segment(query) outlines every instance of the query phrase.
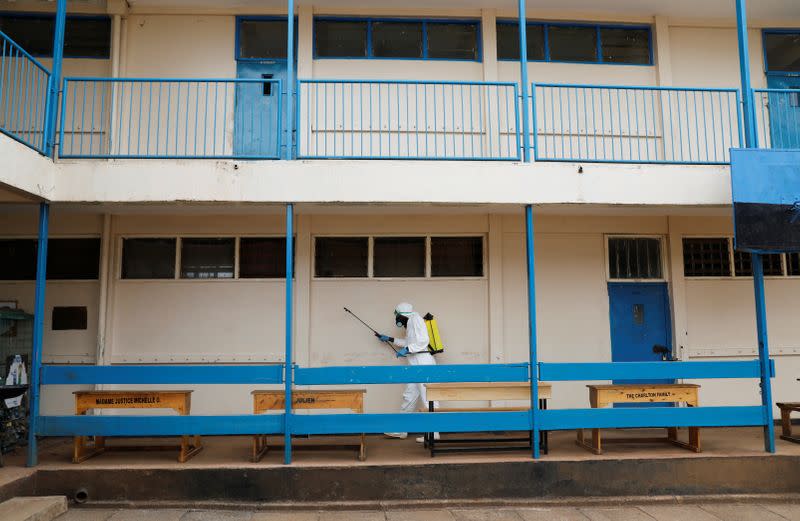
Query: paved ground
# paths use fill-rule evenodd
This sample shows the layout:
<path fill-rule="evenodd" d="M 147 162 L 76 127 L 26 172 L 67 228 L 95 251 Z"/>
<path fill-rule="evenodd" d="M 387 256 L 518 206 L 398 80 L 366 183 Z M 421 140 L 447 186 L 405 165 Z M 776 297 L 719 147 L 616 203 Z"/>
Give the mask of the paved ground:
<path fill-rule="evenodd" d="M 266 512 L 203 510 L 122 510 L 72 509 L 56 521 L 655 521 L 773 521 L 800 520 L 800 504 L 776 503 L 753 504 L 715 503 L 694 505 L 630 505 L 623 507 L 565 507 L 466 509 L 363 511 L 299 512 Z"/>

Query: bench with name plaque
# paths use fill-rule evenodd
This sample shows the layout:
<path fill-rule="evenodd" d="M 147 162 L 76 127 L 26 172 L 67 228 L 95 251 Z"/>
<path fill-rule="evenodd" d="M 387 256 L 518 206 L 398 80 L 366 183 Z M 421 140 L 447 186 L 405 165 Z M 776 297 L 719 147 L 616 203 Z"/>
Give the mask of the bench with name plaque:
<path fill-rule="evenodd" d="M 684 403 L 691 408 L 699 406 L 698 393 L 700 386 L 695 384 L 672 384 L 666 383 L 656 384 L 639 383 L 633 384 L 588 385 L 591 408 L 602 408 L 610 405 L 622 403 L 640 404 L 653 403 Z M 659 438 L 620 438 L 606 439 L 606 443 L 639 442 L 645 443 L 663 441 L 696 452 L 701 452 L 699 431 L 699 427 L 688 427 L 689 441 L 685 442 L 678 440 L 678 428 L 670 427 L 667 431 L 667 436 Z M 586 440 L 583 429 L 578 429 L 576 444 L 596 454 L 603 454 L 600 429 L 592 429 L 592 437 L 590 441 Z"/>
<path fill-rule="evenodd" d="M 292 410 L 346 409 L 361 415 L 364 411 L 364 399 L 365 389 L 346 389 L 342 390 L 293 390 L 292 395 Z M 285 407 L 285 391 L 257 390 L 252 391 L 254 414 L 262 414 L 269 411 L 283 411 Z M 294 449 L 321 450 L 331 450 L 348 449 L 357 451 L 359 461 L 366 461 L 366 439 L 364 434 L 360 434 L 360 444 L 318 444 L 314 445 L 306 444 L 295 446 Z M 262 458 L 269 448 L 267 435 L 256 435 L 253 440 L 252 461 L 257 463 Z"/>
<path fill-rule="evenodd" d="M 90 410 L 97 409 L 172 409 L 180 415 L 189 415 L 191 406 L 191 390 L 95 390 L 91 391 L 78 391 L 73 393 L 75 397 L 75 415 L 83 415 Z M 108 450 L 179 450 L 178 460 L 182 464 L 202 450 L 202 446 L 200 436 L 183 435 L 179 445 L 157 445 L 107 446 L 105 436 L 94 436 L 94 443 L 90 444 L 87 436 L 78 436 L 74 437 L 73 463 L 79 463 Z"/>

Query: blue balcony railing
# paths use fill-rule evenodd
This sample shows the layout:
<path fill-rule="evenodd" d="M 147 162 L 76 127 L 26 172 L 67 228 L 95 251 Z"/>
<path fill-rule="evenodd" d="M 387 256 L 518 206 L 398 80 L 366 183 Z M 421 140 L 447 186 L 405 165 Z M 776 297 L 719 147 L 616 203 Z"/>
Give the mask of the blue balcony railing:
<path fill-rule="evenodd" d="M 729 149 L 738 147 L 743 143 L 739 91 L 735 89 L 711 89 L 578 85 L 534 84 L 532 106 L 535 159 L 541 161 L 573 161 L 622 163 L 725 164 L 730 162 Z"/>
<path fill-rule="evenodd" d="M 50 72 L 39 62 L 6 35 L 0 31 L 0 131 L 41 153 L 45 153 L 46 141 L 44 130 Z"/>
<path fill-rule="evenodd" d="M 515 83 L 484 82 L 334 80 L 300 80 L 298 87 L 298 158 L 340 159 L 344 158 L 371 159 L 519 160 L 520 150 L 518 88 Z"/>
<path fill-rule="evenodd" d="M 800 90 L 782 89 L 760 89 L 754 91 L 755 100 L 756 122 L 760 146 L 764 148 L 787 149 L 800 149 Z"/>
<path fill-rule="evenodd" d="M 281 110 L 283 93 L 280 79 L 223 79 L 65 78 L 61 102 L 60 157 L 71 158 L 212 158 L 277 159 L 280 155 L 282 140 Z"/>

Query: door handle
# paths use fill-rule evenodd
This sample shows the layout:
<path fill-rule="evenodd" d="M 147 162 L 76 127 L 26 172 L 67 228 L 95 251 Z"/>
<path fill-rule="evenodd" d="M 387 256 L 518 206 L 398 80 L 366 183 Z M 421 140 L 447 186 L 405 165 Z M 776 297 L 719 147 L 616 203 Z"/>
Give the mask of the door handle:
<path fill-rule="evenodd" d="M 652 349 L 653 353 L 660 354 L 662 361 L 676 361 L 672 356 L 671 350 L 667 347 L 663 345 L 655 344 Z"/>

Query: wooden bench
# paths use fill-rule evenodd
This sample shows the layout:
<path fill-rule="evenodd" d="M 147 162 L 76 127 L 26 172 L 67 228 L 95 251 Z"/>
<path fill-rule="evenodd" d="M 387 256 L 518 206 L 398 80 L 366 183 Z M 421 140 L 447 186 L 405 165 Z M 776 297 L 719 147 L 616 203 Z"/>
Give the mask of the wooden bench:
<path fill-rule="evenodd" d="M 695 407 L 699 405 L 698 393 L 700 386 L 695 384 L 613 384 L 609 385 L 587 385 L 590 395 L 590 403 L 592 408 L 601 408 L 618 403 L 684 403 L 688 406 Z M 696 452 L 701 452 L 699 432 L 699 427 L 689 427 L 689 441 L 685 442 L 678 440 L 677 428 L 667 428 L 667 438 L 627 438 L 607 439 L 607 443 L 641 442 L 646 443 L 662 441 Z M 578 429 L 576 444 L 598 455 L 603 453 L 600 429 L 592 429 L 591 443 L 586 441 L 583 429 Z"/>
<path fill-rule="evenodd" d="M 75 415 L 85 415 L 89 410 L 96 409 L 173 409 L 180 415 L 189 415 L 191 406 L 191 390 L 150 390 L 146 391 L 132 390 L 96 390 L 92 391 L 75 391 Z M 182 464 L 202 450 L 201 440 L 199 436 L 183 435 L 180 445 L 154 445 L 117 446 L 109 447 L 105 445 L 105 436 L 95 436 L 93 445 L 88 444 L 87 436 L 78 436 L 74 437 L 73 463 L 79 463 L 108 450 L 172 450 L 179 449 L 178 461 Z"/>
<path fill-rule="evenodd" d="M 434 401 L 531 401 L 531 387 L 529 382 L 482 382 L 480 383 L 432 383 L 426 385 L 429 412 L 489 412 L 512 411 L 529 411 L 531 406 L 501 407 L 477 407 L 435 408 Z M 525 438 L 514 438 L 510 437 L 466 439 L 460 438 L 443 438 L 437 441 L 433 437 L 432 432 L 425 435 L 426 445 L 433 457 L 436 453 L 498 451 L 530 449 L 533 440 L 529 437 Z M 550 384 L 539 382 L 539 408 L 547 409 L 547 400 L 551 398 L 552 388 Z M 548 452 L 548 434 L 542 430 L 539 442 L 543 453 Z M 441 447 L 448 444 L 457 444 L 457 447 Z"/>
<path fill-rule="evenodd" d="M 300 410 L 329 409 L 348 409 L 355 413 L 362 414 L 364 410 L 364 399 L 365 389 L 350 389 L 346 390 L 293 390 L 292 395 L 292 408 Z M 257 390 L 252 391 L 254 414 L 262 414 L 268 411 L 283 411 L 285 407 L 285 391 L 269 391 Z M 332 444 L 301 445 L 293 448 L 312 450 L 336 450 L 345 449 L 357 451 L 359 461 L 366 461 L 366 435 L 360 434 L 360 444 L 356 445 L 349 444 Z M 257 463 L 269 449 L 268 435 L 256 435 L 253 440 L 252 461 Z"/>
<path fill-rule="evenodd" d="M 792 412 L 800 412 L 800 402 L 780 402 L 776 404 L 779 408 L 781 412 L 782 435 L 779 437 L 784 440 L 796 443 L 800 443 L 800 437 L 793 435 L 791 420 L 790 416 Z"/>

